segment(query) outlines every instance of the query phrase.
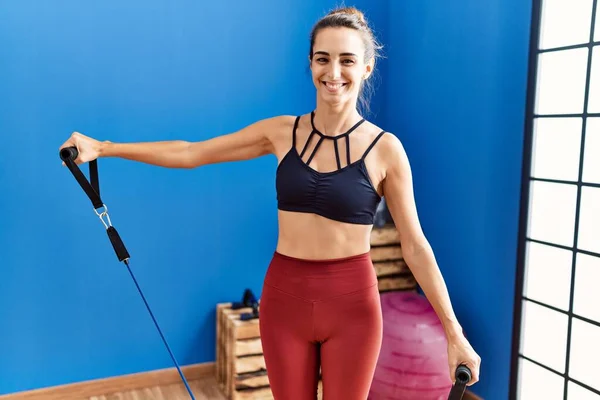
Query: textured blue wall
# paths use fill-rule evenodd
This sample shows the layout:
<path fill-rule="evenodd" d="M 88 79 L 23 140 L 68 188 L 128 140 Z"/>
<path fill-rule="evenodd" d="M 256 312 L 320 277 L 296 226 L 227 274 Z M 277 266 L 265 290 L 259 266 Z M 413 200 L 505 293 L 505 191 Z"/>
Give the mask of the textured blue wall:
<path fill-rule="evenodd" d="M 58 147 L 74 130 L 111 141 L 200 140 L 231 132 L 257 120 L 274 115 L 308 113 L 314 106 L 314 93 L 307 62 L 310 27 L 336 3 L 317 0 L 243 2 L 165 1 L 45 2 L 25 0 L 3 3 L 0 10 L 0 158 L 1 260 L 0 275 L 0 394 L 173 366 L 167 352 L 125 266 L 119 263 L 87 197 L 58 158 Z M 274 175 L 276 160 L 273 156 L 241 163 L 214 165 L 190 171 L 163 169 L 116 159 L 99 160 L 101 190 L 114 224 L 129 249 L 133 271 L 180 365 L 215 360 L 215 304 L 239 299 L 247 286 L 260 295 L 262 280 L 277 239 Z M 377 28 L 386 18 L 382 5 L 364 1 L 355 4 L 364 9 Z M 374 119 L 379 105 L 375 98 Z"/>
<path fill-rule="evenodd" d="M 112 141 L 201 140 L 232 131 L 266 116 L 305 113 L 314 107 L 314 93 L 307 66 L 308 35 L 313 23 L 337 3 L 330 1 L 193 2 L 142 1 L 90 3 L 67 1 L 52 4 L 28 0 L 3 4 L 0 14 L 0 172 L 1 248 L 0 287 L 0 394 L 172 366 L 171 361 L 127 271 L 117 260 L 89 201 L 66 168 L 61 167 L 56 150 L 73 130 Z M 530 5 L 526 2 L 427 1 L 362 0 L 352 3 L 366 11 L 385 46 L 385 57 L 379 64 L 379 84 L 371 119 L 401 138 L 411 159 L 420 216 L 446 279 L 459 318 L 482 359 L 482 380 L 473 390 L 488 400 L 507 398 L 509 368 Z M 190 171 L 163 169 L 116 159 L 99 160 L 102 195 L 131 254 L 133 270 L 180 364 L 214 361 L 214 307 L 217 302 L 237 300 L 246 286 L 259 293 L 277 234 L 274 182 L 275 157 L 267 157 L 246 162 L 210 166 Z"/>
<path fill-rule="evenodd" d="M 422 225 L 431 243 L 448 286 L 458 317 L 473 345 L 482 358 L 481 380 L 472 390 L 488 400 L 508 399 L 514 287 L 519 207 L 522 149 L 525 108 L 531 2 L 514 0 L 468 1 L 399 1 L 389 0 L 388 66 L 385 125 L 403 141 L 412 164 L 416 197 Z"/>

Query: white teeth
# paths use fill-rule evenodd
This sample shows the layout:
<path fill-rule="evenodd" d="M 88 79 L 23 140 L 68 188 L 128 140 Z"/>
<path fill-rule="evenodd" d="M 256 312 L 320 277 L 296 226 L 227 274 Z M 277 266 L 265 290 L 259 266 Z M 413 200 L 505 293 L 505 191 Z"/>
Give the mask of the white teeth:
<path fill-rule="evenodd" d="M 334 84 L 327 82 L 326 81 L 326 86 L 331 89 L 336 90 L 342 87 L 344 85 L 341 83 Z"/>

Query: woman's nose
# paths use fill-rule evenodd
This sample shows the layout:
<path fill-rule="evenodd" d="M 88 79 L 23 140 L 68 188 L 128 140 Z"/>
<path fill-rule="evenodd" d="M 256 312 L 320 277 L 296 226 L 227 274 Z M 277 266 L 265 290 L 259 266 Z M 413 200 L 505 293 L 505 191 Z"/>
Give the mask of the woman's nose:
<path fill-rule="evenodd" d="M 340 78 L 341 74 L 341 70 L 339 66 L 335 63 L 331 63 L 330 66 L 329 74 L 332 80 L 336 80 Z"/>

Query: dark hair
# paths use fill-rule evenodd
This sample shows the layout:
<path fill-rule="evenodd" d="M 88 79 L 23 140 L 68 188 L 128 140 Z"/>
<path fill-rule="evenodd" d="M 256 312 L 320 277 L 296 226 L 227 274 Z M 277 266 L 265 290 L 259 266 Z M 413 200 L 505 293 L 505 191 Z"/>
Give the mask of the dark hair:
<path fill-rule="evenodd" d="M 379 51 L 382 47 L 377 41 L 373 32 L 369 26 L 363 13 L 354 7 L 344 7 L 335 9 L 317 22 L 313 28 L 310 35 L 310 59 L 312 62 L 314 45 L 317 34 L 322 30 L 326 28 L 339 28 L 343 27 L 353 29 L 360 32 L 365 46 L 365 63 L 371 59 L 375 59 L 380 56 Z M 359 109 L 365 112 L 369 112 L 370 108 L 368 104 L 373 93 L 373 84 L 371 78 L 362 81 L 359 93 Z"/>

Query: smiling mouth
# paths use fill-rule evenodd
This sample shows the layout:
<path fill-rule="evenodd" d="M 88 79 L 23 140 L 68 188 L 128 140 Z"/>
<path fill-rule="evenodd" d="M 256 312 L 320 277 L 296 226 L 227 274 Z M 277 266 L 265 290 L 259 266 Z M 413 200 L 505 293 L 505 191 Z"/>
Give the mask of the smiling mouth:
<path fill-rule="evenodd" d="M 347 83 L 329 83 L 331 82 L 322 81 L 322 82 L 326 88 L 330 91 L 336 91 L 347 85 Z"/>

